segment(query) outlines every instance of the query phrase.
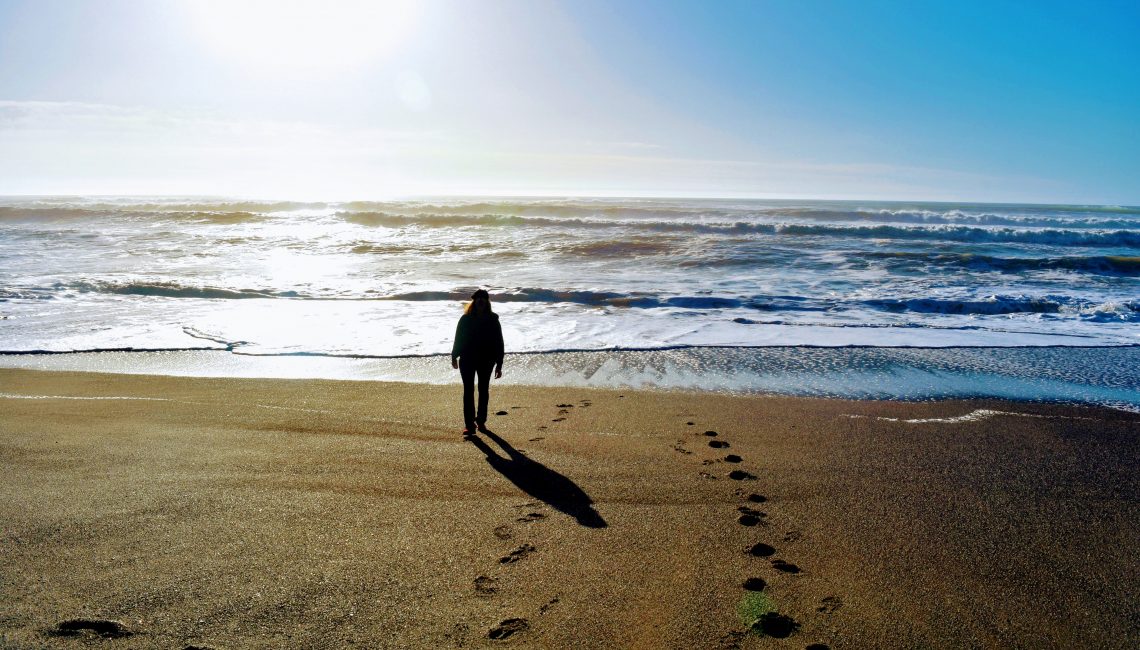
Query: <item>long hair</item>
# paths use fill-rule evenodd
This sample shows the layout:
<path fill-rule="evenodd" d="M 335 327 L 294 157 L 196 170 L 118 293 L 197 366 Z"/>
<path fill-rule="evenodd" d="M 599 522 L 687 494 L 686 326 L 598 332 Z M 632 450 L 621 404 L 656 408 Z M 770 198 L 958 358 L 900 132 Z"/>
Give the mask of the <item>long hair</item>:
<path fill-rule="evenodd" d="M 465 307 L 464 314 L 484 315 L 493 313 L 491 306 L 489 295 L 485 290 L 478 290 L 473 294 L 472 299 Z M 483 310 L 476 306 L 480 303 L 484 306 Z M 479 298 L 483 299 L 481 302 Z"/>

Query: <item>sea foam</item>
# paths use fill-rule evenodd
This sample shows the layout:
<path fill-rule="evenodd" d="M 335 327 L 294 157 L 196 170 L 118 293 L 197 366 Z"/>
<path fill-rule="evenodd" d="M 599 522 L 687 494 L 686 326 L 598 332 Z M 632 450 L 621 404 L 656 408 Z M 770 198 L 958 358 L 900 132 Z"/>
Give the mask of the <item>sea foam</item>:
<path fill-rule="evenodd" d="M 1140 209 L 1126 206 L 1057 206 L 865 202 L 624 199 L 446 199 L 340 202 L 306 202 L 188 197 L 40 197 L 0 199 L 0 338 L 2 351 L 60 353 L 100 350 L 221 350 L 230 355 L 359 359 L 428 357 L 449 352 L 455 319 L 476 287 L 489 289 L 513 352 L 575 354 L 579 351 L 643 351 L 669 355 L 671 350 L 750 349 L 787 346 L 951 349 L 1138 345 L 1140 335 Z M 687 386 L 672 373 L 710 371 L 706 366 L 677 363 L 665 384 Z"/>

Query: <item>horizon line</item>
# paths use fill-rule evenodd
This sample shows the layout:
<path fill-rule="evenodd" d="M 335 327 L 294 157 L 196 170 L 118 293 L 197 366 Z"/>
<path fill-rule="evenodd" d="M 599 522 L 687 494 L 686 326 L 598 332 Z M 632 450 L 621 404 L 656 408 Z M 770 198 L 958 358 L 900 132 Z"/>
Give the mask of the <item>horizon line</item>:
<path fill-rule="evenodd" d="M 596 199 L 627 200 L 775 201 L 809 201 L 845 203 L 863 201 L 879 203 L 974 205 L 1088 207 L 1131 209 L 1140 210 L 1140 203 L 1050 202 L 994 200 L 910 199 L 870 197 L 845 197 L 841 198 L 798 195 L 774 195 L 752 194 L 727 195 L 676 193 L 649 194 L 581 193 L 429 193 L 394 194 L 381 197 L 343 198 L 281 196 L 250 194 L 199 193 L 0 193 L 0 199 L 67 198 L 158 198 L 217 199 L 249 201 L 279 201 L 335 203 L 412 201 L 438 199 L 503 199 L 514 200 L 547 199 L 588 200 Z"/>

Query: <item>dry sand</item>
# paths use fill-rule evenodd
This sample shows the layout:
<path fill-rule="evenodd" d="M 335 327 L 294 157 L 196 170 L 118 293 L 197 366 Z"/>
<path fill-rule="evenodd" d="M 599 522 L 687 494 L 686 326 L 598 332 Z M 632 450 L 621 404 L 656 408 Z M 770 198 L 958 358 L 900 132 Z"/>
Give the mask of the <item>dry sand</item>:
<path fill-rule="evenodd" d="M 1140 642 L 1138 416 L 1102 409 L 993 402 L 898 403 L 549 388 L 492 387 L 492 434 L 464 442 L 458 433 L 458 387 L 315 380 L 205 379 L 2 370 L 0 374 L 0 516 L 3 522 L 0 633 L 5 647 L 445 647 L 805 648 L 932 647 L 1134 647 Z"/>

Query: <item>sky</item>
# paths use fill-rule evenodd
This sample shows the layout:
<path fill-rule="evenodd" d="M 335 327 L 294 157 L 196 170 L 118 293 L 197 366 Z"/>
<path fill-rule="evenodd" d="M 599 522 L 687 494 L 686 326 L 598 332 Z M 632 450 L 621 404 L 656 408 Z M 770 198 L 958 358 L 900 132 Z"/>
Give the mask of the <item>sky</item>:
<path fill-rule="evenodd" d="M 798 0 L 707 1 L 365 0 L 0 0 L 0 194 L 193 194 L 349 200 L 424 195 L 680 196 L 967 201 L 1140 205 L 1140 2 L 1122 2 L 903 2 Z"/>

